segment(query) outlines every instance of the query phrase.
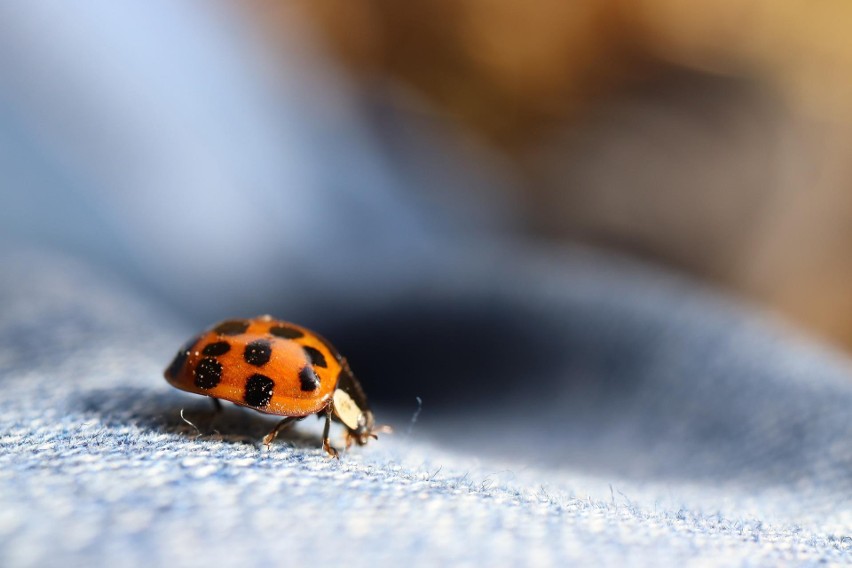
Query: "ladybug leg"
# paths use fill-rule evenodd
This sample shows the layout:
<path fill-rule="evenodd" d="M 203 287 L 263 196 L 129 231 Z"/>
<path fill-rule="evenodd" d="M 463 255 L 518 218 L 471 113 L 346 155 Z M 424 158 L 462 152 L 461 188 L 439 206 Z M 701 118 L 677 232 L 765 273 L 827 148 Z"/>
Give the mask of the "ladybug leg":
<path fill-rule="evenodd" d="M 212 403 L 213 407 L 212 414 L 210 418 L 209 424 L 209 428 L 213 429 L 213 433 L 218 435 L 219 433 L 214 427 L 217 419 L 223 412 L 223 406 L 220 400 L 213 397 L 209 397 Z"/>
<path fill-rule="evenodd" d="M 268 447 L 272 443 L 279 433 L 281 431 L 289 426 L 293 423 L 297 421 L 301 420 L 302 417 L 287 417 L 283 419 L 263 438 L 262 443 Z"/>
<path fill-rule="evenodd" d="M 393 428 L 389 425 L 379 425 L 370 431 L 368 435 L 372 438 L 377 440 L 378 438 L 377 434 L 381 433 L 382 434 L 393 434 Z"/>
<path fill-rule="evenodd" d="M 329 435 L 333 408 L 330 403 L 326 411 L 326 421 L 324 427 L 322 439 L 322 444 L 323 448 L 329 456 L 339 460 L 338 451 L 330 445 Z"/>

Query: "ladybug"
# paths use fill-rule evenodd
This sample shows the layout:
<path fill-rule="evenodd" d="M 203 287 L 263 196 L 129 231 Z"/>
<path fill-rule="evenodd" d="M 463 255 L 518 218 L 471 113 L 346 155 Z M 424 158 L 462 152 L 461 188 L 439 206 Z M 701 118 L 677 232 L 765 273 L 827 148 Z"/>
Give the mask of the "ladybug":
<path fill-rule="evenodd" d="M 179 351 L 163 374 L 168 382 L 178 389 L 211 397 L 217 409 L 221 409 L 221 399 L 265 413 L 284 417 L 262 440 L 268 446 L 283 428 L 312 414 L 325 417 L 322 446 L 329 456 L 337 458 L 339 453 L 329 442 L 330 423 L 333 418 L 346 426 L 346 449 L 350 447 L 353 440 L 361 446 L 371 438 L 377 438 L 374 419 L 363 390 L 346 361 L 330 343 L 319 335 L 301 326 L 278 320 L 267 315 L 251 319 L 226 320 L 188 341 Z"/>

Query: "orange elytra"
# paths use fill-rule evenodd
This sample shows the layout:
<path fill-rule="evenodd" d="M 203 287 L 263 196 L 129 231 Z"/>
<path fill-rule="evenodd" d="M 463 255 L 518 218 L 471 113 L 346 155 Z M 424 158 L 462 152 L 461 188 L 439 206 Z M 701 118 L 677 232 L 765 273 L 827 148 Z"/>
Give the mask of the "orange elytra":
<path fill-rule="evenodd" d="M 178 352 L 164 374 L 168 382 L 178 389 L 211 397 L 218 408 L 221 399 L 265 413 L 285 417 L 262 440 L 268 446 L 285 426 L 316 413 L 326 419 L 323 435 L 323 448 L 331 457 L 338 457 L 338 453 L 329 442 L 330 421 L 334 419 L 346 427 L 346 448 L 353 442 L 363 445 L 381 429 L 374 428 L 374 418 L 363 390 L 346 361 L 329 342 L 316 333 L 295 324 L 274 319 L 270 315 L 255 318 L 228 320 L 218 324 L 187 342 Z"/>

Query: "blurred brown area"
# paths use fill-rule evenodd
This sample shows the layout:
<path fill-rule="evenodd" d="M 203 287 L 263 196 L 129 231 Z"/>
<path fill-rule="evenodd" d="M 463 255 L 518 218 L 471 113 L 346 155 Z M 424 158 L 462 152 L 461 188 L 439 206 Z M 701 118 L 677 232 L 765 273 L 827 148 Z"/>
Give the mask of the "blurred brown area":
<path fill-rule="evenodd" d="M 525 3 L 506 0 L 357 0 L 305 0 L 295 3 L 254 0 L 251 8 L 274 37 L 295 4 L 308 16 L 331 50 L 359 81 L 395 81 L 429 102 L 432 112 L 458 121 L 502 155 L 521 174 L 523 198 L 529 208 L 528 232 L 547 239 L 572 239 L 610 246 L 664 262 L 762 302 L 830 339 L 852 348 L 852 165 L 848 156 L 852 137 L 852 6 L 846 1 L 705 0 L 687 3 L 670 0 L 531 0 Z"/>

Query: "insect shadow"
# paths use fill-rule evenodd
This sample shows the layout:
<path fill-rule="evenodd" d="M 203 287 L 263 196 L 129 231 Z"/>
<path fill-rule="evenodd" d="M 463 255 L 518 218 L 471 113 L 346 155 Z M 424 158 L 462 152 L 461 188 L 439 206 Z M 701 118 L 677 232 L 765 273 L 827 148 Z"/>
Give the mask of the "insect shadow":
<path fill-rule="evenodd" d="M 95 418 L 107 428 L 118 428 L 134 426 L 145 431 L 182 435 L 192 439 L 215 436 L 219 440 L 230 443 L 247 443 L 262 446 L 261 439 L 278 423 L 278 418 L 247 411 L 235 405 L 224 404 L 219 411 L 210 400 L 204 400 L 197 397 L 184 397 L 177 393 L 155 391 L 139 388 L 122 387 L 113 389 L 95 389 L 82 393 L 69 401 L 69 412 L 77 412 Z M 316 448 L 321 445 L 321 438 L 318 433 L 304 431 L 293 427 L 283 430 L 278 436 L 275 443 L 283 442 L 297 447 Z"/>

